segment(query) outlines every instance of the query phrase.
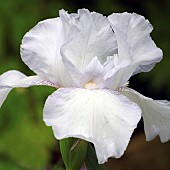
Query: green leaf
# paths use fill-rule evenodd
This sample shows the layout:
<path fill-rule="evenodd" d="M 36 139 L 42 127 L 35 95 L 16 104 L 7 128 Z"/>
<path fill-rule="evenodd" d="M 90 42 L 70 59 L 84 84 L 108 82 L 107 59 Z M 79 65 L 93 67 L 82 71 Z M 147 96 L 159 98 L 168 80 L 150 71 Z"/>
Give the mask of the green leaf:
<path fill-rule="evenodd" d="M 90 143 L 88 145 L 86 159 L 85 158 L 85 162 L 87 169 L 88 170 L 105 170 L 107 169 L 103 166 L 105 165 L 99 165 L 98 162 L 96 154 L 94 149 Z"/>
<path fill-rule="evenodd" d="M 66 138 L 68 139 L 64 139 L 60 140 L 60 149 L 63 160 L 66 167 L 66 170 L 80 170 L 81 167 L 85 159 L 87 150 L 88 143 L 85 141 L 80 139 L 70 138 Z"/>
<path fill-rule="evenodd" d="M 61 154 L 65 165 L 67 167 L 69 167 L 69 155 L 70 149 L 75 141 L 77 140 L 73 138 L 66 138 L 68 139 L 63 139 L 59 141 Z"/>

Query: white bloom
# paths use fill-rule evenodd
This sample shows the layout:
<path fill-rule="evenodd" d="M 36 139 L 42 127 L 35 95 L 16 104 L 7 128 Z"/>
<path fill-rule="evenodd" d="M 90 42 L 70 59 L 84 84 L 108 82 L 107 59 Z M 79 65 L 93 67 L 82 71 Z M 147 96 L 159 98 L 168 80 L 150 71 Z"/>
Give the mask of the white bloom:
<path fill-rule="evenodd" d="M 94 144 L 99 163 L 104 163 L 110 157 L 118 158 L 122 156 L 129 142 L 130 138 L 140 119 L 142 114 L 144 121 L 146 139 L 150 140 L 159 135 L 163 143 L 170 139 L 170 103 L 166 101 L 156 101 L 145 97 L 131 89 L 126 87 L 128 81 L 131 76 L 140 72 L 146 72 L 151 70 L 158 61 L 162 60 L 162 51 L 157 47 L 150 36 L 152 27 L 148 20 L 141 16 L 136 14 L 124 13 L 119 14 L 114 13 L 107 18 L 98 13 L 90 12 L 85 9 L 80 9 L 77 14 L 69 14 L 63 10 L 60 11 L 60 17 L 43 21 L 39 23 L 24 36 L 21 47 L 21 58 L 27 66 L 38 75 L 28 77 L 17 71 L 8 71 L 0 76 L 0 105 L 3 103 L 10 90 L 14 87 L 28 87 L 34 85 L 48 85 L 60 88 L 47 98 L 44 109 L 44 120 L 48 126 L 52 126 L 56 138 L 61 139 L 69 137 L 74 137 L 86 140 Z"/>

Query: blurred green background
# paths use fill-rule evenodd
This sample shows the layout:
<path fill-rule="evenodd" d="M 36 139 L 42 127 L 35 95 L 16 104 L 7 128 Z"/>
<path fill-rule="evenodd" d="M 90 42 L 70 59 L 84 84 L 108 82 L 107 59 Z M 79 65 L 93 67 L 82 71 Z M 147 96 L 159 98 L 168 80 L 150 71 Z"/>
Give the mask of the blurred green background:
<path fill-rule="evenodd" d="M 31 0 L 27 1 L 23 0 L 0 0 L 0 74 L 11 69 L 16 69 L 28 75 L 33 75 L 33 72 L 27 68 L 21 60 L 19 51 L 22 38 L 27 31 L 28 31 L 41 20 L 58 16 L 58 11 L 62 8 L 71 12 L 76 12 L 78 8 L 87 8 L 93 11 L 99 12 L 105 15 L 108 15 L 114 12 L 135 12 L 148 18 L 154 27 L 152 37 L 156 43 L 164 51 L 164 59 L 150 73 L 142 73 L 131 78 L 130 82 L 130 86 L 147 96 L 157 99 L 163 99 L 170 100 L 170 49 L 169 45 L 170 39 L 170 0 L 111 0 L 75 0 L 71 1 L 67 0 Z M 32 87 L 28 89 L 16 89 L 11 92 L 7 100 L 2 107 L 0 111 L 0 170 L 64 170 L 57 142 L 54 138 L 51 128 L 45 125 L 42 118 L 43 108 L 44 103 L 47 96 L 52 93 L 55 89 L 47 87 Z M 110 159 L 106 166 L 110 170 L 158 170 L 170 170 L 170 141 L 165 144 L 161 144 L 158 138 L 149 143 L 145 142 L 145 138 L 143 132 L 143 125 L 141 121 L 124 156 L 118 160 Z"/>

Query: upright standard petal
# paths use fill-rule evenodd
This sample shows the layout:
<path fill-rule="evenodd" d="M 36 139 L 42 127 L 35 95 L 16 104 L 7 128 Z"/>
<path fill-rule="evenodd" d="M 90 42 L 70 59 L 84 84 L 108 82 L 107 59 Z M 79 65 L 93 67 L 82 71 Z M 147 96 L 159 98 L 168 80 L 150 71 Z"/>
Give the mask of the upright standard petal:
<path fill-rule="evenodd" d="M 131 53 L 130 45 L 128 44 L 127 37 L 127 30 L 129 23 L 129 21 L 131 14 L 125 13 L 121 14 L 113 14 L 108 17 L 108 18 L 115 33 L 116 38 L 118 47 L 118 58 L 119 56 L 118 64 L 125 63 L 126 63 L 130 64 L 132 60 Z"/>
<path fill-rule="evenodd" d="M 96 151 L 99 163 L 103 163 L 107 161 L 108 157 L 112 157 L 119 158 L 124 152 L 128 144 L 133 131 L 134 131 L 141 116 L 141 111 L 139 107 L 135 103 L 131 102 L 126 97 L 115 91 L 107 90 L 106 89 L 100 90 L 74 89 L 70 88 L 61 88 L 49 96 L 45 104 L 44 111 L 44 120 L 47 125 L 53 127 L 54 134 L 57 139 L 61 139 L 70 137 L 74 137 L 86 140 L 93 143 Z"/>
<path fill-rule="evenodd" d="M 133 14 L 127 13 L 117 14 L 119 13 L 113 13 L 113 14 L 108 17 L 108 18 L 115 33 L 117 41 L 118 47 L 118 64 L 117 66 L 122 74 L 119 74 L 119 77 L 123 77 L 121 79 L 126 81 L 121 83 L 123 84 L 124 83 L 133 75 L 143 71 L 144 72 L 150 71 L 154 66 L 154 65 L 162 59 L 162 51 L 158 48 L 157 47 L 153 40 L 151 39 L 150 34 L 152 30 L 152 27 L 148 20 L 147 20 L 142 16 L 138 15 L 134 13 Z M 125 70 L 122 66 L 123 65 L 129 66 Z M 126 77 L 124 76 L 126 73 Z"/>
<path fill-rule="evenodd" d="M 56 85 L 42 79 L 38 76 L 32 76 L 28 77 L 22 73 L 18 71 L 14 70 L 13 70 L 6 72 L 1 75 L 0 76 L 0 108 L 1 106 L 5 100 L 7 96 L 12 89 L 12 88 L 17 87 L 28 87 L 36 85 L 44 85 L 56 87 Z"/>
<path fill-rule="evenodd" d="M 148 98 L 133 90 L 129 88 L 127 88 L 123 90 L 122 93 L 123 94 L 128 97 L 128 98 L 134 102 L 135 102 L 140 106 L 142 110 L 142 114 L 144 122 L 144 128 L 147 142 L 148 141 L 154 139 L 158 134 L 162 142 L 166 142 L 166 141 L 170 140 L 170 102 L 168 101 L 161 101 L 153 100 L 150 98 Z"/>
<path fill-rule="evenodd" d="M 60 19 L 61 18 L 56 18 L 52 19 L 48 19 L 43 21 L 39 23 L 24 36 L 21 47 L 21 57 L 28 67 L 41 77 L 55 84 L 58 83 L 62 86 L 66 87 L 71 85 L 72 81 L 68 72 L 68 71 L 63 64 L 60 54 L 60 49 L 62 45 L 65 41 L 65 35 L 62 23 Z"/>
<path fill-rule="evenodd" d="M 141 64 L 143 67 L 151 64 L 159 62 L 162 58 L 162 51 L 158 48 L 156 46 L 153 40 L 151 39 L 150 34 L 153 28 L 149 21 L 144 18 L 144 17 L 134 13 L 133 14 L 127 13 L 117 14 L 119 13 L 114 13 L 108 17 L 109 21 L 110 21 L 114 31 L 115 31 L 116 37 L 116 38 L 120 36 L 123 32 L 124 36 L 122 38 L 118 38 L 117 40 L 118 46 L 119 46 L 120 43 L 120 48 L 118 47 L 118 52 L 119 51 L 124 51 L 124 49 L 127 49 L 125 54 L 121 54 L 124 56 L 121 56 L 120 60 L 122 60 L 119 62 L 123 62 L 130 57 L 125 55 L 129 53 L 132 61 L 134 62 L 132 63 L 137 63 L 139 66 L 139 68 Z M 148 68 L 147 70 L 142 70 L 145 71 L 150 71 L 148 70 L 152 68 Z M 128 43 L 124 45 L 125 42 Z M 128 49 L 130 51 L 127 53 Z"/>
<path fill-rule="evenodd" d="M 115 36 L 106 17 L 98 13 L 92 12 L 91 14 L 88 10 L 84 9 L 80 9 L 82 10 L 78 10 L 78 14 L 70 14 L 70 15 L 66 12 L 64 10 L 60 11 L 60 17 L 67 32 L 68 37 L 67 37 L 69 41 L 63 46 L 62 45 L 61 51 L 62 55 L 68 60 L 77 68 L 82 72 L 83 72 L 86 67 L 91 61 L 93 57 L 97 56 L 100 62 L 103 63 L 106 59 L 106 57 L 112 55 L 117 52 L 117 46 Z"/>

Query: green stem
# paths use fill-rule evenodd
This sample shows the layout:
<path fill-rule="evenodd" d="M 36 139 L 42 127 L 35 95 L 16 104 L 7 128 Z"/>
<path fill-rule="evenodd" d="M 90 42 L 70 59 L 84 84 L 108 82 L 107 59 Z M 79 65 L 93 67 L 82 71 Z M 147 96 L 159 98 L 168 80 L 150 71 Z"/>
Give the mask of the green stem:
<path fill-rule="evenodd" d="M 107 169 L 103 166 L 105 165 L 99 165 L 98 162 L 96 154 L 94 149 L 90 143 L 88 145 L 86 159 L 85 160 L 85 164 L 87 168 L 87 170 L 105 170 Z"/>

